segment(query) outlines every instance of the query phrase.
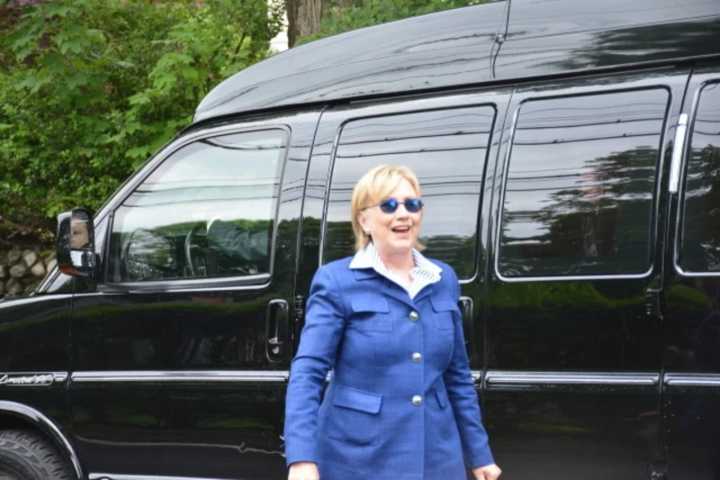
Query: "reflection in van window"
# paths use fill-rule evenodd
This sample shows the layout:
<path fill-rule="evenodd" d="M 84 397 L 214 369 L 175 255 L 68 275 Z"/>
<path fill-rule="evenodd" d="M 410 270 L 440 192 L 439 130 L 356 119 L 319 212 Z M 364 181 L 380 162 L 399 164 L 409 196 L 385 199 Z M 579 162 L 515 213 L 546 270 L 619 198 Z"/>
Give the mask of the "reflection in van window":
<path fill-rule="evenodd" d="M 356 120 L 346 124 L 341 133 L 336 152 L 328 204 L 324 242 L 323 262 L 329 261 L 353 254 L 354 243 L 350 217 L 350 202 L 353 188 L 358 179 L 371 168 L 380 164 L 408 165 L 416 174 L 421 184 L 425 206 L 420 240 L 427 246 L 426 255 L 446 262 L 454 268 L 461 279 L 474 276 L 477 252 L 476 232 L 483 173 L 495 114 L 494 107 L 483 106 L 401 114 Z"/>
<path fill-rule="evenodd" d="M 111 241 L 110 278 L 116 282 L 244 276 L 270 272 L 271 239 L 286 141 L 285 132 L 273 130 L 227 135 L 204 139 L 184 146 L 167 159 L 135 190 L 115 212 Z"/>
<path fill-rule="evenodd" d="M 498 270 L 504 277 L 618 274 L 641 274 L 650 266 L 650 239 L 656 175 L 662 131 L 670 94 L 663 88 L 526 101 L 521 105 L 515 126 L 504 196 L 498 263 Z"/>
<path fill-rule="evenodd" d="M 679 260 L 681 268 L 690 272 L 720 272 L 720 83 L 706 85 L 701 92 L 689 141 L 690 146 L 684 195 L 684 211 Z"/>

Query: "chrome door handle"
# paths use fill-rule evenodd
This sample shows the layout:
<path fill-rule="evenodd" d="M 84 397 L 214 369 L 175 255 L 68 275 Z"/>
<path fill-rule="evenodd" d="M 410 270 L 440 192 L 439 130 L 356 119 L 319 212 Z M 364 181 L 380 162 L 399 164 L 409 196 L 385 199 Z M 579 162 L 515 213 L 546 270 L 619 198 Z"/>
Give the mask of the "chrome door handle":
<path fill-rule="evenodd" d="M 287 351 L 286 347 L 287 343 L 289 327 L 289 305 L 287 301 L 283 299 L 273 299 L 268 304 L 266 314 L 266 356 L 270 362 L 278 362 L 283 360 Z"/>

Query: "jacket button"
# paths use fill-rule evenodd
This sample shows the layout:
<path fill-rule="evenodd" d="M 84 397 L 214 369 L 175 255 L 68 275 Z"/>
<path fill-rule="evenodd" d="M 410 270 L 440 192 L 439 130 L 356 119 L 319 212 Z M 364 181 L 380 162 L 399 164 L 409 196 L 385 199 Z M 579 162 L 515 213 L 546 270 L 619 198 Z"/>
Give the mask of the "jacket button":
<path fill-rule="evenodd" d="M 419 314 L 415 311 L 411 311 L 409 314 L 409 319 L 414 322 L 418 320 L 419 318 Z"/>
<path fill-rule="evenodd" d="M 422 403 L 422 397 L 419 395 L 414 395 L 412 398 L 412 404 L 415 406 L 420 406 Z"/>
<path fill-rule="evenodd" d="M 412 355 L 412 361 L 416 363 L 419 363 L 422 359 L 422 354 L 418 352 L 414 352 Z"/>

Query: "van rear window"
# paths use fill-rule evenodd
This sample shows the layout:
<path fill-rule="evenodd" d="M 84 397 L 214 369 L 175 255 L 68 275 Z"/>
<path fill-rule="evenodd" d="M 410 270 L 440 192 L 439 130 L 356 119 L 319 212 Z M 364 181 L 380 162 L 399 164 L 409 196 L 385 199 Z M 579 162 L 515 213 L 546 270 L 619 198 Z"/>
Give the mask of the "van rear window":
<path fill-rule="evenodd" d="M 504 277 L 563 276 L 642 274 L 650 268 L 650 251 L 657 169 L 663 128 L 670 95 L 664 88 L 530 100 L 522 103 L 515 124 L 504 192 L 497 270 Z"/>
<path fill-rule="evenodd" d="M 325 226 L 322 257 L 324 262 L 354 254 L 354 241 L 350 217 L 350 201 L 354 185 L 365 172 L 379 164 L 406 165 L 414 171 L 419 179 L 425 204 L 421 240 L 427 247 L 423 254 L 450 264 L 461 278 L 466 279 L 474 276 L 477 266 L 477 224 L 484 169 L 495 115 L 495 107 L 487 106 L 472 107 L 416 112 L 360 119 L 345 124 L 338 141 L 334 162 Z"/>
<path fill-rule="evenodd" d="M 688 159 L 683 202 L 684 211 L 680 241 L 679 263 L 683 270 L 690 272 L 720 272 L 720 83 L 713 83 L 705 86 L 701 92 L 690 134 Z"/>

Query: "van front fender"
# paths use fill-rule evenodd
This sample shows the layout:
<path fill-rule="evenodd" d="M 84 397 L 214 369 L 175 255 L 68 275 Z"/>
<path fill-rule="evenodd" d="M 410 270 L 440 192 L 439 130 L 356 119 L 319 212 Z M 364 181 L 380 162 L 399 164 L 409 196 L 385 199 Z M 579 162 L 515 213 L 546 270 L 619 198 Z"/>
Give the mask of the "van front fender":
<path fill-rule="evenodd" d="M 28 422 L 35 426 L 45 434 L 50 437 L 54 445 L 59 449 L 60 453 L 69 458 L 76 476 L 78 480 L 84 479 L 79 459 L 70 442 L 55 423 L 45 415 L 36 409 L 32 407 L 16 402 L 8 401 L 0 401 L 0 414 L 5 413 Z"/>

